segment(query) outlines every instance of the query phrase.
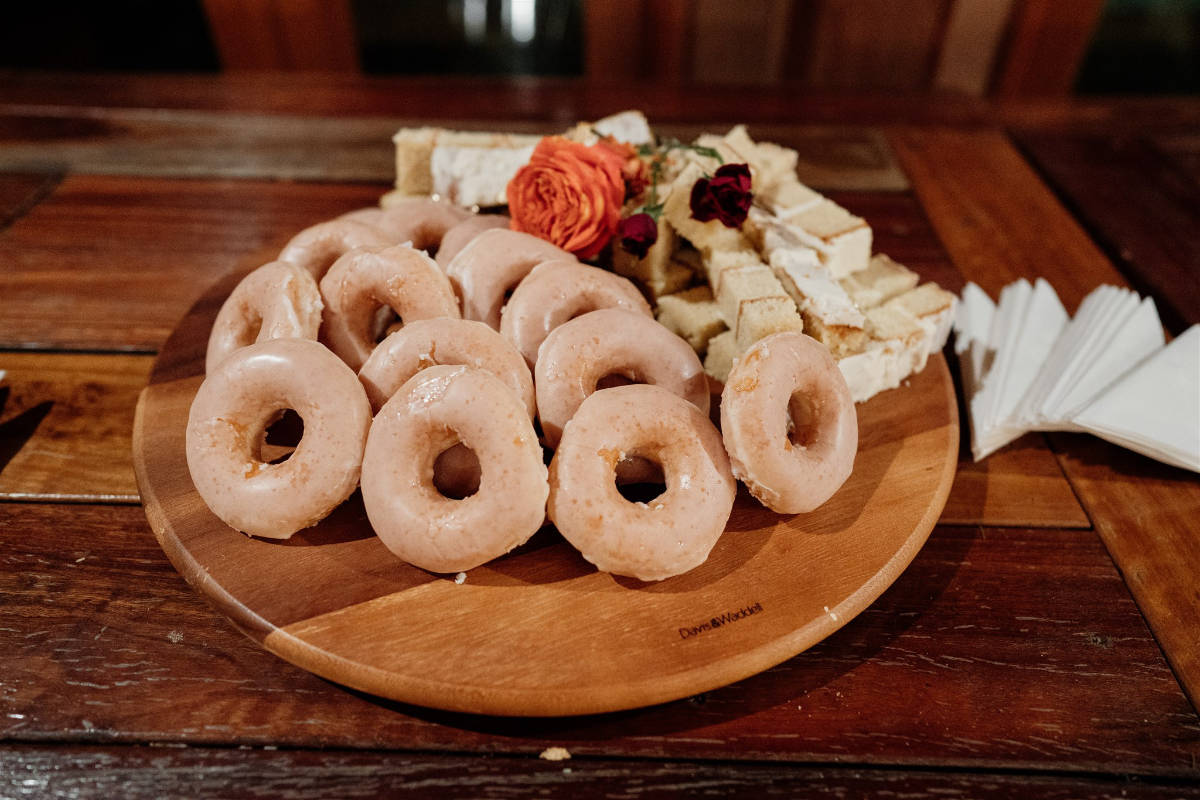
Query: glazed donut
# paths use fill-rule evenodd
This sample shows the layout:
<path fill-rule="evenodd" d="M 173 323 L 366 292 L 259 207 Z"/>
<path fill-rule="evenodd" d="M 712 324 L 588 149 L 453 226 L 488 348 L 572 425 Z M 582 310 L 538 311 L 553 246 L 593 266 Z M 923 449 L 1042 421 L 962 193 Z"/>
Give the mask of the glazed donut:
<path fill-rule="evenodd" d="M 539 263 L 552 260 L 576 261 L 571 254 L 533 235 L 504 229 L 492 229 L 478 234 L 446 265 L 445 270 L 462 301 L 463 318 L 484 321 L 495 330 L 499 329 L 502 308 L 507 294 Z"/>
<path fill-rule="evenodd" d="M 855 406 L 845 380 L 830 352 L 815 340 L 801 333 L 787 332 L 770 335 L 753 345 L 733 366 L 721 396 L 720 415 L 724 442 L 736 474 L 762 504 L 779 513 L 794 514 L 813 510 L 830 498 L 851 474 L 858 445 L 858 430 Z"/>
<path fill-rule="evenodd" d="M 587 396 L 593 393 L 601 379 L 611 375 L 620 375 L 635 382 L 655 384 L 693 404 L 704 414 L 708 413 L 710 399 L 706 377 L 698 357 L 687 343 L 651 318 L 626 309 L 610 308 L 590 312 L 569 321 L 552 330 L 540 348 L 535 368 L 535 393 L 544 436 L 549 447 L 556 446 L 564 426 Z"/>
<path fill-rule="evenodd" d="M 508 229 L 512 221 L 507 215 L 495 214 L 474 214 L 447 231 L 443 237 L 435 257 L 438 264 L 444 271 L 451 261 L 471 240 L 484 231 L 496 228 Z"/>
<path fill-rule="evenodd" d="M 275 261 L 257 268 L 240 281 L 223 304 L 215 320 L 209 337 L 206 358 L 206 372 L 211 372 L 220 361 L 236 350 L 257 341 L 281 338 L 296 338 L 316 340 L 319 332 L 323 303 L 316 282 L 307 271 L 288 262 Z"/>
<path fill-rule="evenodd" d="M 562 535 L 600 570 L 650 581 L 681 574 L 703 563 L 722 532 L 731 513 L 737 489 L 719 434 L 704 412 L 664 388 L 647 385 L 614 387 L 588 396 L 567 426 L 551 463 L 548 514 Z M 613 475 L 618 462 L 631 453 L 661 464 L 666 491 L 646 503 L 628 501 L 618 493 Z"/>
<path fill-rule="evenodd" d="M 354 250 L 338 259 L 320 282 L 320 289 L 326 308 L 322 335 L 332 350 L 355 370 L 360 368 L 376 346 L 376 313 L 380 306 L 388 306 L 399 315 L 402 323 L 435 317 L 459 318 L 459 309 L 448 280 L 428 255 L 406 244 L 384 248 Z"/>
<path fill-rule="evenodd" d="M 550 331 L 572 318 L 602 308 L 623 308 L 653 318 L 652 310 L 635 285 L 627 279 L 605 270 L 580 263 L 553 261 L 539 264 L 520 282 L 502 311 L 500 331 L 521 353 L 531 367 L 536 361 L 538 349 Z"/>
<path fill-rule="evenodd" d="M 378 248 L 394 244 L 389 238 L 372 226 L 353 220 L 332 220 L 314 225 L 301 231 L 288 242 L 278 256 L 278 260 L 293 263 L 309 271 L 318 282 L 334 262 L 349 250 L 359 247 Z"/>
<path fill-rule="evenodd" d="M 548 491 L 547 472 L 533 426 L 521 401 L 501 380 L 489 372 L 460 365 L 430 367 L 413 376 L 383 407 L 372 424 L 363 459 L 362 496 L 370 523 L 389 550 L 411 564 L 433 572 L 456 572 L 474 568 L 525 542 L 543 524 Z M 434 465 L 440 453 L 462 441 L 479 459 L 481 474 L 478 492 L 459 500 L 444 497 L 433 484 Z"/>
<path fill-rule="evenodd" d="M 470 217 L 470 212 L 452 204 L 427 198 L 412 198 L 399 201 L 385 208 L 365 208 L 343 214 L 339 219 L 349 219 L 369 225 L 377 229 L 394 244 L 410 242 L 414 248 L 422 250 L 436 249 L 448 231 Z"/>
<path fill-rule="evenodd" d="M 374 349 L 358 373 L 374 410 L 378 411 L 398 389 L 420 370 L 436 365 L 464 365 L 491 372 L 503 381 L 525 405 L 532 420 L 536 412 L 532 374 L 517 351 L 499 334 L 481 322 L 449 318 L 415 320 L 389 336 Z"/>
<path fill-rule="evenodd" d="M 192 403 L 186 430 L 186 461 L 198 494 L 216 516 L 235 529 L 266 538 L 287 538 L 300 529 L 314 525 L 350 496 L 358 484 L 365 442 L 371 423 L 371 409 L 364 390 L 352 371 L 320 343 L 301 339 L 273 339 L 244 347 L 227 357 L 204 379 Z M 274 465 L 262 461 L 260 450 L 266 428 L 286 409 L 294 409 L 305 423 L 299 445 L 287 460 Z"/>

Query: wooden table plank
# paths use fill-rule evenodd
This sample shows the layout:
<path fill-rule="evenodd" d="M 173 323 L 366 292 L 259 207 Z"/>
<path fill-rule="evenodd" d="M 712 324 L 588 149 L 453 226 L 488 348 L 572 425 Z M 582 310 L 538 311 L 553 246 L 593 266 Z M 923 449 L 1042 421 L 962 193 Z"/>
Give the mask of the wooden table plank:
<path fill-rule="evenodd" d="M 658 122 L 794 123 L 846 125 L 909 124 L 976 126 L 1012 125 L 1023 129 L 1194 132 L 1200 124 L 1200 99 L 1185 97 L 1112 98 L 1031 98 L 1000 102 L 949 93 L 809 91 L 786 84 L 774 86 L 697 86 L 685 84 L 522 77 L 517 78 L 361 76 L 307 74 L 299 81 L 294 73 L 187 75 L 48 73 L 0 71 L 0 105 L 41 114 L 56 107 L 105 107 L 220 110 L 259 113 L 325 115 L 407 115 L 411 117 L 552 122 L 564 125 L 630 108 L 640 108 Z"/>
<path fill-rule="evenodd" d="M 1160 134 L 1155 132 L 1148 137 L 1154 148 L 1170 159 L 1176 167 L 1189 175 L 1195 184 L 1200 185 L 1200 134 L 1194 130 L 1184 132 Z"/>
<path fill-rule="evenodd" d="M 1200 709 L 1200 573 L 1195 569 L 1200 563 L 1200 538 L 1196 521 L 1200 518 L 1200 481 L 1194 473 L 1165 465 L 1097 439 L 1079 435 L 1057 434 L 1052 438 L 1061 450 L 1067 472 L 1093 518 L 1094 524 L 1155 632 L 1193 705 Z M 1180 564 L 1191 567 L 1190 579 L 1180 580 Z"/>
<path fill-rule="evenodd" d="M 425 125 L 473 129 L 553 133 L 568 127 L 563 121 L 491 122 L 395 116 L 363 116 L 309 117 L 200 111 L 84 108 L 56 110 L 52 113 L 6 112 L 0 107 L 0 170 L 54 167 L 73 174 L 337 181 L 393 182 L 396 173 L 391 137 L 399 127 Z M 782 143 L 799 151 L 798 173 L 803 180 L 821 189 L 905 190 L 908 186 L 881 130 L 866 127 L 762 124 L 751 127 L 754 138 Z M 665 122 L 655 126 L 659 134 L 689 140 L 704 131 L 725 131 L 729 125 L 693 126 Z"/>
<path fill-rule="evenodd" d="M 33 500 L 57 502 L 140 502 L 132 467 L 131 444 L 133 413 L 139 392 L 146 382 L 153 359 L 148 356 L 0 352 L 0 369 L 7 373 L 0 385 L 0 500 Z"/>
<path fill-rule="evenodd" d="M 44 171 L 36 172 L 8 173 L 0 174 L 0 230 L 4 229 L 34 206 L 52 191 L 61 178 L 60 174 Z"/>
<path fill-rule="evenodd" d="M 559 762 L 529 758 L 482 759 L 458 755 L 289 750 L 241 750 L 201 748 L 46 746 L 22 745 L 0 748 L 0 794 L 13 797 L 42 796 L 136 800 L 167 797 L 224 798 L 286 797 L 290 800 L 331 797 L 386 798 L 436 792 L 438 798 L 507 798 L 530 795 L 553 798 L 632 796 L 649 800 L 698 794 L 731 798 L 810 797 L 902 797 L 914 800 L 942 800 L 949 796 L 1002 800 L 1016 796 L 1086 800 L 1200 797 L 1200 787 L 1175 780 L 1130 780 L 1121 777 L 920 770 L 883 770 L 767 764 L 694 763 L 656 759 L 627 761 L 577 757 Z"/>
<path fill-rule="evenodd" d="M 760 675 L 706 695 L 657 707 L 596 717 L 541 720 L 490 718 L 430 711 L 376 700 L 334 686 L 275 658 L 235 631 L 187 587 L 158 550 L 139 507 L 0 504 L 0 595 L 0 739 L 28 741 L 143 742 L 374 748 L 536 754 L 549 745 L 564 746 L 578 755 L 836 762 L 1200 776 L 1200 726 L 1104 550 L 1090 531 L 939 528 L 907 571 L 870 609 L 818 647 Z"/>
<path fill-rule="evenodd" d="M 1004 284 L 1018 277 L 1046 276 L 1071 311 L 1090 290 L 1102 283 L 1125 284 L 1121 276 L 1005 138 L 998 134 L 908 130 L 896 132 L 892 141 L 936 230 L 959 269 L 995 297 Z M 1200 560 L 1193 536 L 1162 535 L 1161 531 L 1195 531 L 1196 476 L 1179 474 L 1168 482 L 1138 479 L 1149 460 L 1136 458 L 1137 468 L 1121 469 L 1129 457 L 1108 446 L 1098 450 L 1086 437 L 1063 437 L 1059 461 L 1123 575 L 1136 577 L 1129 585 L 1180 680 L 1195 700 L 1200 682 L 1196 620 L 1200 618 L 1200 592 L 1196 591 Z M 1113 504 L 1103 492 L 1109 485 L 1126 500 Z M 1136 578 L 1152 568 L 1153 585 Z M 1111 460 L 1094 465 L 1087 454 Z"/>
<path fill-rule="evenodd" d="M 1153 295 L 1166 329 L 1177 335 L 1200 318 L 1200 185 L 1142 138 L 1098 136 L 1054 136 L 1029 134 L 1017 140 L 1098 241 L 1115 260 L 1131 284 L 1143 294 Z"/>
<path fill-rule="evenodd" d="M 965 411 L 959 410 L 964 440 L 955 478 L 947 504 L 939 520 L 940 524 L 983 524 L 993 526 L 1088 528 L 1091 522 L 1066 479 L 1058 462 L 1041 434 L 1028 434 L 982 462 L 973 462 L 969 445 L 969 430 Z"/>
<path fill-rule="evenodd" d="M 950 257 L 964 278 L 980 285 L 990 296 L 997 297 L 1002 287 L 1021 277 L 1045 277 L 1053 286 L 1071 314 L 1085 295 L 1101 283 L 1125 285 L 1123 278 L 1019 154 L 1004 134 L 993 131 L 964 132 L 955 129 L 910 129 L 893 130 L 892 143 L 914 186 L 914 191 Z"/>
<path fill-rule="evenodd" d="M 0 298 L 0 347 L 23 348 L 151 351 L 159 345 L 196 296 L 219 276 L 235 268 L 257 265 L 273 258 L 286 241 L 302 228 L 354 208 L 375 203 L 384 187 L 248 181 L 202 181 L 71 176 L 48 198 L 0 235 Z"/>

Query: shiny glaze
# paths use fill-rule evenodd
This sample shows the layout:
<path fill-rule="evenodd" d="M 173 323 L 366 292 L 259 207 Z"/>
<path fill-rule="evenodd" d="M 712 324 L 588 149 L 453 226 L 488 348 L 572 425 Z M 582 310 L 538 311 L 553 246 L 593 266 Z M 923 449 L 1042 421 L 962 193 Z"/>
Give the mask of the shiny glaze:
<path fill-rule="evenodd" d="M 428 255 L 406 244 L 382 248 L 354 250 L 339 258 L 320 282 L 320 290 L 326 306 L 322 334 L 332 350 L 355 370 L 360 368 L 376 346 L 374 326 L 376 313 L 382 306 L 388 306 L 398 314 L 402 323 L 437 317 L 459 318 L 459 309 L 448 280 Z"/>
<path fill-rule="evenodd" d="M 237 285 L 223 304 L 215 320 L 209 337 L 206 358 L 206 372 L 210 372 L 228 355 L 238 349 L 258 341 L 280 338 L 296 338 L 316 340 L 319 332 L 323 305 L 317 284 L 309 272 L 289 262 L 275 261 L 253 270 Z"/>
<path fill-rule="evenodd" d="M 413 198 L 398 201 L 385 208 L 365 208 L 343 214 L 339 219 L 357 221 L 375 228 L 395 244 L 410 242 L 415 249 L 426 250 L 438 248 L 445 234 L 471 216 L 469 212 L 453 204 L 425 198 Z"/>
<path fill-rule="evenodd" d="M 539 263 L 552 260 L 575 260 L 571 254 L 535 236 L 510 230 L 497 228 L 479 233 L 445 266 L 445 270 L 462 302 L 462 317 L 482 321 L 494 329 L 499 329 L 505 296 Z"/>
<path fill-rule="evenodd" d="M 707 415 L 710 401 L 707 380 L 698 357 L 687 343 L 651 318 L 634 311 L 610 308 L 593 311 L 562 324 L 549 334 L 540 348 L 535 368 L 535 390 L 539 414 L 547 444 L 555 447 L 564 426 L 587 396 L 596 391 L 597 382 L 608 375 L 619 374 L 635 382 L 658 385 L 688 401 Z"/>
<path fill-rule="evenodd" d="M 658 386 L 632 385 L 598 391 L 587 398 L 567 425 L 551 464 L 548 515 L 565 538 L 599 569 L 648 581 L 660 580 L 685 572 L 703 563 L 724 530 L 736 495 L 736 484 L 719 434 L 705 413 L 673 393 Z M 615 477 L 616 464 L 634 455 L 662 465 L 666 492 L 646 502 L 629 502 L 617 492 Z"/>
<path fill-rule="evenodd" d="M 512 221 L 507 215 L 495 214 L 477 214 L 469 217 L 448 230 L 442 238 L 435 259 L 443 271 L 453 260 L 455 256 L 477 236 L 485 231 L 493 229 L 507 229 Z"/>
<path fill-rule="evenodd" d="M 525 542 L 544 522 L 548 483 L 541 448 L 523 402 L 498 378 L 486 371 L 458 365 L 427 367 L 403 385 L 381 409 L 372 425 L 363 460 L 362 495 L 370 523 L 389 550 L 411 564 L 435 572 L 458 572 L 476 567 Z M 481 471 L 479 490 L 460 501 L 443 496 L 433 484 L 435 462 L 439 454 L 461 442 L 471 449 L 479 460 Z"/>
<path fill-rule="evenodd" d="M 358 484 L 363 452 L 371 421 L 370 404 L 354 373 L 322 344 L 304 339 L 275 339 L 246 346 L 226 358 L 205 379 L 192 402 L 186 432 L 186 456 L 191 477 L 201 497 L 215 515 L 235 529 L 266 538 L 287 538 L 300 529 L 315 525 L 351 494 Z M 304 421 L 304 434 L 288 460 L 273 465 L 260 460 L 260 444 L 266 427 L 285 409 L 295 410 Z"/>
<path fill-rule="evenodd" d="M 721 428 L 734 473 L 760 502 L 779 513 L 800 513 L 814 510 L 831 497 L 851 474 L 858 445 L 857 413 L 851 395 L 837 364 L 824 346 L 802 333 L 786 332 L 768 336 L 751 347 L 735 363 L 723 390 L 721 401 Z M 790 405 L 798 394 L 811 406 L 812 420 L 806 426 L 803 443 L 793 443 L 788 432 L 794 421 Z"/>
<path fill-rule="evenodd" d="M 359 247 L 379 248 L 395 243 L 377 229 L 360 221 L 335 219 L 317 224 L 303 230 L 294 236 L 279 253 L 278 260 L 293 263 L 307 270 L 319 281 L 337 259 L 350 250 Z"/>
<path fill-rule="evenodd" d="M 518 285 L 502 312 L 500 331 L 521 353 L 531 368 L 537 359 L 538 348 L 553 329 L 573 318 L 585 313 L 603 308 L 623 308 L 652 318 L 654 313 L 635 285 L 627 279 L 608 271 L 573 261 L 544 262 L 533 269 Z"/>
<path fill-rule="evenodd" d="M 422 369 L 438 365 L 465 365 L 491 372 L 499 378 L 522 400 L 532 420 L 536 412 L 532 374 L 517 351 L 498 333 L 481 322 L 448 318 L 435 318 L 412 321 L 390 335 L 376 347 L 358 373 L 376 412 L 405 383 Z"/>

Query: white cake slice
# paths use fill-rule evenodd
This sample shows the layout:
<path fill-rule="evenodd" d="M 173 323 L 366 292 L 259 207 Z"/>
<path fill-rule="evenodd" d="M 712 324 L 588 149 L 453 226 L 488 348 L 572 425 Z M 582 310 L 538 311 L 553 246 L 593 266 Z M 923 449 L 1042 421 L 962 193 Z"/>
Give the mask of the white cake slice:
<path fill-rule="evenodd" d="M 834 278 L 842 278 L 867 268 L 871 255 L 873 238 L 871 229 L 863 219 L 847 211 L 832 200 L 824 199 L 822 201 L 798 211 L 792 211 L 782 218 L 784 222 L 799 228 L 820 240 L 825 246 L 821 251 L 824 264 Z"/>
<path fill-rule="evenodd" d="M 430 163 L 433 195 L 465 207 L 477 206 L 482 207 L 502 205 L 507 202 L 506 189 L 509 182 L 519 169 L 530 161 L 534 148 L 533 144 L 521 147 L 497 147 L 491 148 L 449 145 L 436 145 L 432 151 Z"/>
<path fill-rule="evenodd" d="M 393 137 L 396 160 L 396 192 L 403 196 L 419 196 L 460 194 L 465 197 L 477 191 L 458 191 L 457 183 L 471 180 L 474 171 L 482 166 L 490 174 L 477 182 L 488 186 L 488 191 L 482 198 L 489 201 L 478 205 L 496 205 L 497 192 L 492 191 L 502 177 L 505 184 L 520 165 L 527 162 L 533 147 L 542 137 L 535 135 L 493 132 L 456 131 L 435 127 L 401 128 Z M 435 152 L 441 149 L 451 151 L 441 157 L 439 184 L 435 186 L 434 169 Z M 496 166 L 486 166 L 489 152 L 497 158 Z M 516 163 L 521 153 L 525 153 L 524 160 Z M 462 203 L 469 206 L 477 203 Z"/>
<path fill-rule="evenodd" d="M 884 254 L 876 253 L 870 260 L 866 269 L 838 281 L 855 305 L 864 310 L 881 305 L 889 299 L 915 288 L 919 282 L 918 274 Z"/>

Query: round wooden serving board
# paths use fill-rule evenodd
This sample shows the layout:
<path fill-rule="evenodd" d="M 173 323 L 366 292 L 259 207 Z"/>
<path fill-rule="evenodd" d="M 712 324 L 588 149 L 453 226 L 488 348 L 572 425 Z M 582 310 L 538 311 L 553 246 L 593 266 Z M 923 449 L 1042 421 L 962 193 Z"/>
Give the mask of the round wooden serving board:
<path fill-rule="evenodd" d="M 323 522 L 284 541 L 255 540 L 229 528 L 210 512 L 195 490 L 185 462 L 184 439 L 189 406 L 202 380 L 207 333 L 220 305 L 241 275 L 227 276 L 189 311 L 164 348 L 138 405 L 133 442 L 137 478 L 148 519 L 168 557 L 188 581 L 264 648 L 327 679 L 395 700 L 449 710 L 502 715 L 570 715 L 625 709 L 668 701 L 726 685 L 787 660 L 831 634 L 871 604 L 909 564 L 939 517 L 955 473 L 959 436 L 953 385 L 941 354 L 907 384 L 859 406 L 860 444 L 853 476 L 829 502 L 811 514 L 781 517 L 741 492 L 723 536 L 704 565 L 682 576 L 650 584 L 598 572 L 554 531 L 546 528 L 520 549 L 470 572 L 464 584 L 399 562 L 373 535 L 357 494 Z"/>

